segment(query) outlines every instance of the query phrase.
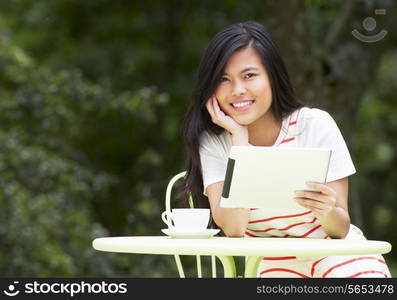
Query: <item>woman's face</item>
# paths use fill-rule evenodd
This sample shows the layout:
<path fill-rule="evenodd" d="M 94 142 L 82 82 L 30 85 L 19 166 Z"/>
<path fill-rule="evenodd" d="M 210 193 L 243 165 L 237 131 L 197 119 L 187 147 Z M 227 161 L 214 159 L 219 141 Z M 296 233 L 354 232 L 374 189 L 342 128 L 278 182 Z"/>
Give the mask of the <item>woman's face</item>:
<path fill-rule="evenodd" d="M 229 59 L 226 65 L 224 73 L 221 82 L 215 91 L 215 95 L 222 110 L 228 115 L 241 125 L 249 125 L 268 114 L 272 114 L 270 109 L 272 102 L 272 94 L 270 84 L 266 70 L 261 61 L 261 59 L 254 48 L 249 47 L 235 52 Z"/>

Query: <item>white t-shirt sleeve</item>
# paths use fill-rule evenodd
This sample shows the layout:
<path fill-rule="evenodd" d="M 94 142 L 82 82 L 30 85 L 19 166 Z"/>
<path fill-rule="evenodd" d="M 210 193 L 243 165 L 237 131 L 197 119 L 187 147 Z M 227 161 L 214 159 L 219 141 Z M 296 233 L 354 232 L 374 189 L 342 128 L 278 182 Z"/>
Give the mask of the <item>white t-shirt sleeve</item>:
<path fill-rule="evenodd" d="M 206 189 L 209 185 L 217 182 L 224 181 L 227 165 L 228 156 L 230 151 L 231 144 L 228 140 L 226 134 L 224 133 L 218 136 L 214 135 L 204 132 L 200 139 L 200 149 L 199 149 L 201 165 L 202 174 L 204 190 L 203 189 L 203 194 L 207 196 Z"/>
<path fill-rule="evenodd" d="M 329 113 L 319 109 L 311 109 L 311 123 L 308 129 L 311 133 L 309 135 L 311 139 L 311 146 L 319 148 L 327 148 L 332 150 L 330 162 L 326 181 L 329 182 L 343 178 L 353 174 L 356 172 L 355 168 L 345 141 L 336 123 Z"/>

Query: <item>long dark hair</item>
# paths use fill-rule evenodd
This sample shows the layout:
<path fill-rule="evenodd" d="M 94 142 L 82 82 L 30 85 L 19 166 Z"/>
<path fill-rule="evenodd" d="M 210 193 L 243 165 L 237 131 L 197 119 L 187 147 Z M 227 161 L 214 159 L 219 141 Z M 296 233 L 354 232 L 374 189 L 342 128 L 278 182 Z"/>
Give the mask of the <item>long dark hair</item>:
<path fill-rule="evenodd" d="M 249 21 L 228 26 L 216 34 L 207 47 L 202 57 L 198 70 L 197 81 L 192 93 L 190 104 L 185 117 L 183 134 L 187 152 L 186 169 L 187 173 L 184 188 L 185 196 L 191 193 L 196 207 L 209 207 L 208 201 L 203 194 L 203 184 L 199 151 L 201 134 L 205 131 L 217 135 L 221 134 L 224 129 L 213 123 L 205 105 L 207 101 L 214 93 L 221 80 L 227 60 L 237 51 L 250 46 L 257 51 L 268 74 L 272 92 L 272 111 L 275 117 L 280 120 L 303 105 L 296 96 L 291 84 L 287 71 L 278 49 L 270 34 L 264 26 L 256 22 Z"/>

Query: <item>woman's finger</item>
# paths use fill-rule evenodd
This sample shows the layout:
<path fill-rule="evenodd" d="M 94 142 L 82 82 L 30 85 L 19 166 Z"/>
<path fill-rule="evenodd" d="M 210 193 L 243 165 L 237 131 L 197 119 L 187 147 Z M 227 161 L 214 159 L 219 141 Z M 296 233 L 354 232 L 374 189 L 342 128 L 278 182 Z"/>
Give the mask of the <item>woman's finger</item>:
<path fill-rule="evenodd" d="M 312 208 L 312 211 L 315 217 L 323 216 L 327 215 L 327 212 L 329 211 L 326 210 L 314 208 L 313 210 Z"/>
<path fill-rule="evenodd" d="M 321 202 L 326 203 L 332 205 L 334 205 L 336 201 L 334 197 L 322 194 L 322 193 L 310 191 L 296 191 L 295 194 L 295 196 L 300 197 L 304 199 L 312 199 Z"/>
<path fill-rule="evenodd" d="M 294 198 L 297 203 L 303 207 L 312 211 L 316 217 L 321 216 L 325 216 L 327 215 L 333 210 L 334 206 L 316 201 L 317 200 L 309 200 L 305 198 Z"/>
<path fill-rule="evenodd" d="M 225 115 L 223 111 L 221 109 L 215 96 L 213 98 L 213 106 L 215 114 L 220 121 Z"/>
<path fill-rule="evenodd" d="M 306 185 L 310 188 L 314 189 L 321 192 L 322 193 L 327 195 L 334 196 L 336 195 L 336 192 L 330 187 L 325 184 L 314 182 L 306 182 Z"/>
<path fill-rule="evenodd" d="M 328 207 L 331 206 L 327 203 L 322 202 L 315 200 L 304 198 L 295 198 L 296 201 L 305 207 L 310 209 L 312 208 L 325 209 L 328 205 Z"/>
<path fill-rule="evenodd" d="M 214 111 L 212 98 L 214 97 L 212 97 L 207 101 L 206 106 L 208 111 L 210 115 L 213 122 L 215 121 L 216 116 Z"/>
<path fill-rule="evenodd" d="M 217 119 L 219 119 L 219 115 L 218 110 L 216 106 L 216 101 L 214 95 L 211 99 L 211 102 L 214 114 Z"/>
<path fill-rule="evenodd" d="M 220 108 L 217 100 L 215 96 L 212 98 L 214 110 L 216 111 L 220 111 Z"/>

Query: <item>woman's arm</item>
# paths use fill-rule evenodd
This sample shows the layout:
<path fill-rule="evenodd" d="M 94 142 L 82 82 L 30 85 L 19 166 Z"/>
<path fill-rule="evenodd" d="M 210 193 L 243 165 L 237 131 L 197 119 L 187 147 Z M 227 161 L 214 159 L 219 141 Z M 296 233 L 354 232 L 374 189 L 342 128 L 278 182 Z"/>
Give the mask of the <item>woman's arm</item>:
<path fill-rule="evenodd" d="M 223 208 L 219 206 L 223 187 L 223 182 L 219 182 L 209 185 L 206 190 L 211 208 L 212 215 L 216 224 L 221 228 L 227 236 L 234 237 L 239 237 L 243 236 L 248 223 L 249 213 L 249 209 L 241 208 Z M 220 108 L 215 96 L 213 96 L 206 104 L 207 109 L 211 117 L 213 123 L 222 127 L 231 134 L 232 145 L 249 145 L 248 140 L 248 130 L 246 126 L 241 126 L 229 116 L 224 113 Z"/>
<path fill-rule="evenodd" d="M 319 192 L 307 191 L 297 191 L 296 194 L 297 198 L 295 198 L 299 204 L 313 211 L 314 215 L 318 218 L 323 228 L 328 235 L 333 238 L 343 238 L 348 234 L 350 223 L 350 219 L 348 211 L 348 177 L 346 177 L 341 179 L 324 184 L 318 183 L 306 183 L 309 187 L 320 191 Z"/>
<path fill-rule="evenodd" d="M 226 236 L 233 237 L 239 237 L 243 236 L 247 226 L 249 217 L 249 209 L 243 208 L 224 208 L 220 207 L 220 201 L 223 188 L 223 181 L 221 182 L 213 183 L 207 187 L 207 193 L 210 205 L 213 218 L 215 222 L 224 232 Z"/>

